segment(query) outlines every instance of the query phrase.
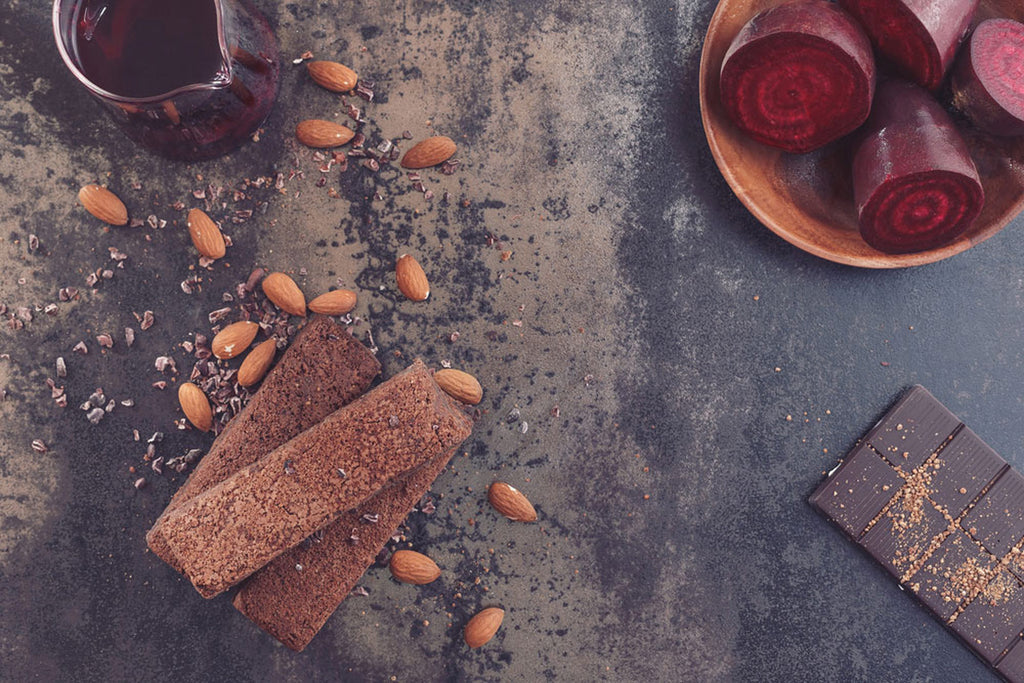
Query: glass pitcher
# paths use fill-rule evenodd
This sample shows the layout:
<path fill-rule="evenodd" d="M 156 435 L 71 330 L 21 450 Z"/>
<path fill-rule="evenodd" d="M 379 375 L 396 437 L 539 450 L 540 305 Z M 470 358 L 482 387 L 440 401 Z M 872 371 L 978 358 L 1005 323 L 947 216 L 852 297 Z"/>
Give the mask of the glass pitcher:
<path fill-rule="evenodd" d="M 71 72 L 102 104 L 129 137 L 150 150 L 174 159 L 197 160 L 219 156 L 237 147 L 255 131 L 269 113 L 277 93 L 280 64 L 276 40 L 266 18 L 245 0 L 54 0 L 53 26 L 59 52 Z"/>

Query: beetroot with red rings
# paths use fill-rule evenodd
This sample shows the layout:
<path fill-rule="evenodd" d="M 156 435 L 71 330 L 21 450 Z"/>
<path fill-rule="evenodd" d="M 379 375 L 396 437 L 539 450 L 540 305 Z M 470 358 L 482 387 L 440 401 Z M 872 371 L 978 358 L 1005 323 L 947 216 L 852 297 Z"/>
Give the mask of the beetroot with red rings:
<path fill-rule="evenodd" d="M 755 140 L 794 153 L 811 151 L 851 132 L 863 123 L 870 111 L 875 81 L 875 67 L 869 40 L 855 20 L 832 3 L 821 0 L 798 0 L 761 12 L 748 22 L 733 40 L 724 58 L 720 76 L 721 99 L 726 112 L 738 127 Z"/>
<path fill-rule="evenodd" d="M 873 111 L 855 147 L 852 176 L 861 235 L 870 246 L 887 253 L 906 253 L 922 251 L 943 246 L 964 233 L 981 211 L 984 198 L 979 176 L 966 145 L 946 111 L 923 89 L 907 81 L 891 80 L 878 84 Z"/>
<path fill-rule="evenodd" d="M 998 136 L 1024 136 L 1024 24 L 1008 19 L 990 19 L 979 23 L 961 53 L 954 68 L 951 83 L 953 107 L 965 114 L 981 131 Z"/>
<path fill-rule="evenodd" d="M 939 88 L 947 71 L 953 63 L 958 48 L 969 30 L 969 26 L 980 0 L 839 0 L 839 4 L 850 13 L 863 25 L 876 49 L 895 64 L 907 78 L 932 91 Z"/>

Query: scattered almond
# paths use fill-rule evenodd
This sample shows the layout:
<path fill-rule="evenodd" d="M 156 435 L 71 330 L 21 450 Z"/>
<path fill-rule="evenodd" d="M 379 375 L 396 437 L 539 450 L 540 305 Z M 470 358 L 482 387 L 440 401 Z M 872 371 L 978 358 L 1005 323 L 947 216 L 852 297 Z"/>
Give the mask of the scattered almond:
<path fill-rule="evenodd" d="M 253 348 L 243 361 L 238 370 L 237 377 L 238 384 L 244 387 L 249 387 L 259 382 L 265 375 L 272 365 L 276 352 L 276 339 L 268 339 Z"/>
<path fill-rule="evenodd" d="M 393 577 L 400 582 L 421 585 L 430 583 L 439 578 L 441 571 L 435 562 L 427 556 L 415 551 L 402 549 L 395 552 L 391 557 L 389 567 Z"/>
<path fill-rule="evenodd" d="M 192 242 L 202 256 L 212 259 L 222 258 L 226 252 L 225 240 L 217 224 L 201 209 L 194 208 L 189 211 L 187 219 L 187 225 Z"/>
<path fill-rule="evenodd" d="M 215 335 L 211 343 L 212 353 L 219 359 L 228 359 L 236 357 L 245 351 L 254 339 L 259 329 L 259 324 L 249 321 L 240 321 L 228 325 Z"/>
<path fill-rule="evenodd" d="M 119 226 L 127 224 L 128 220 L 127 210 L 124 204 L 114 193 L 102 186 L 91 184 L 83 187 L 79 190 L 78 197 L 84 208 L 96 218 L 109 224 Z"/>
<path fill-rule="evenodd" d="M 320 295 L 309 302 L 308 307 L 312 312 L 328 315 L 343 315 L 354 309 L 357 299 L 357 295 L 354 291 L 343 289 L 339 289 Z"/>
<path fill-rule="evenodd" d="M 408 169 L 421 169 L 437 165 L 447 160 L 454 155 L 456 148 L 455 141 L 445 136 L 435 136 L 421 141 L 407 151 L 401 161 L 401 166 Z"/>
<path fill-rule="evenodd" d="M 533 522 L 538 518 L 533 506 L 523 493 L 514 487 L 504 482 L 496 481 L 491 484 L 488 490 L 488 499 L 493 508 L 510 520 L 525 522 Z"/>
<path fill-rule="evenodd" d="M 407 298 L 413 301 L 423 301 L 427 299 L 430 292 L 429 284 L 425 272 L 413 256 L 405 254 L 401 256 L 396 263 L 396 278 L 399 289 Z"/>
<path fill-rule="evenodd" d="M 306 316 L 306 304 L 304 296 L 296 283 L 286 274 L 279 272 L 275 272 L 266 276 L 262 283 L 263 291 L 270 300 L 283 311 L 295 315 Z"/>
<path fill-rule="evenodd" d="M 479 648 L 491 640 L 501 625 L 504 615 L 504 610 L 496 607 L 490 607 L 484 609 L 471 618 L 464 630 L 464 638 L 467 645 L 471 648 Z"/>
<path fill-rule="evenodd" d="M 296 136 L 301 143 L 307 146 L 317 148 L 327 148 L 340 146 L 350 141 L 355 135 L 354 131 L 343 125 L 331 121 L 315 119 L 301 121 L 296 127 Z"/>
<path fill-rule="evenodd" d="M 187 419 L 198 429 L 205 432 L 211 429 L 213 422 L 212 410 L 209 401 L 201 388 L 189 381 L 179 386 L 178 397 L 180 405 Z"/>
<path fill-rule="evenodd" d="M 333 92 L 348 92 L 356 86 L 358 79 L 357 73 L 345 65 L 331 61 L 312 61 L 307 63 L 307 70 L 314 81 L 319 85 Z"/>
<path fill-rule="evenodd" d="M 454 369 L 442 369 L 434 373 L 434 379 L 444 392 L 453 398 L 465 404 L 476 405 L 482 400 L 482 388 L 478 380 L 473 376 L 465 372 Z"/>

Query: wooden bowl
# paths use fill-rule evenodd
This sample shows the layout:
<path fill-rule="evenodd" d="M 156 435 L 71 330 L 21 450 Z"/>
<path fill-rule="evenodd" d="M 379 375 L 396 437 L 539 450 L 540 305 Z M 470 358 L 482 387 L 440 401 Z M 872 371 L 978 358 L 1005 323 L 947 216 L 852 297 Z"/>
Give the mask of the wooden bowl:
<path fill-rule="evenodd" d="M 719 78 L 724 54 L 741 27 L 757 12 L 781 4 L 781 0 L 720 0 L 707 31 L 701 58 L 699 88 L 702 119 L 708 142 L 718 167 L 737 197 L 765 226 L 790 243 L 810 253 L 835 262 L 867 268 L 898 268 L 935 262 L 969 249 L 1003 229 L 1024 206 L 1024 138 L 998 138 L 981 133 L 965 122 L 961 128 L 979 171 L 985 195 L 983 212 L 963 236 L 943 247 L 916 253 L 894 255 L 883 253 L 867 245 L 860 236 L 853 198 L 850 147 L 841 140 L 809 154 L 795 155 L 753 141 L 738 129 L 726 115 L 720 99 Z M 1024 11 L 1019 0 L 983 0 L 975 22 L 997 15 L 1023 21 Z"/>

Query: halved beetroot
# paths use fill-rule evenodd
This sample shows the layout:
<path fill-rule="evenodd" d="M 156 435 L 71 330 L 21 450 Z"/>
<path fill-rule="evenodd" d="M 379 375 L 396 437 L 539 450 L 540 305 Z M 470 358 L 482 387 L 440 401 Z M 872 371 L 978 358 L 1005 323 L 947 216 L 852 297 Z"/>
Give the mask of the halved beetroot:
<path fill-rule="evenodd" d="M 990 19 L 980 23 L 971 35 L 954 68 L 951 81 L 953 106 L 965 114 L 980 129 L 993 135 L 1002 136 L 1024 135 L 1024 24 L 1008 19 Z"/>
<path fill-rule="evenodd" d="M 968 32 L 970 22 L 981 0 L 839 0 L 839 4 L 853 15 L 863 25 L 876 49 L 895 64 L 907 78 L 932 91 L 937 90 L 954 60 L 958 47 Z"/>
<path fill-rule="evenodd" d="M 876 91 L 874 108 L 854 151 L 852 176 L 861 235 L 868 244 L 886 253 L 908 253 L 940 247 L 961 235 L 980 213 L 983 203 L 983 191 L 978 173 L 966 145 L 946 111 L 923 89 L 907 81 L 891 80 L 880 83 Z"/>
<path fill-rule="evenodd" d="M 761 12 L 748 22 L 733 40 L 724 58 L 720 80 L 722 102 L 727 113 L 736 125 L 755 140 L 791 152 L 801 153 L 813 150 L 852 131 L 862 124 L 870 112 L 875 80 L 875 68 L 869 40 L 854 20 L 832 3 L 821 0 L 799 0 Z"/>

